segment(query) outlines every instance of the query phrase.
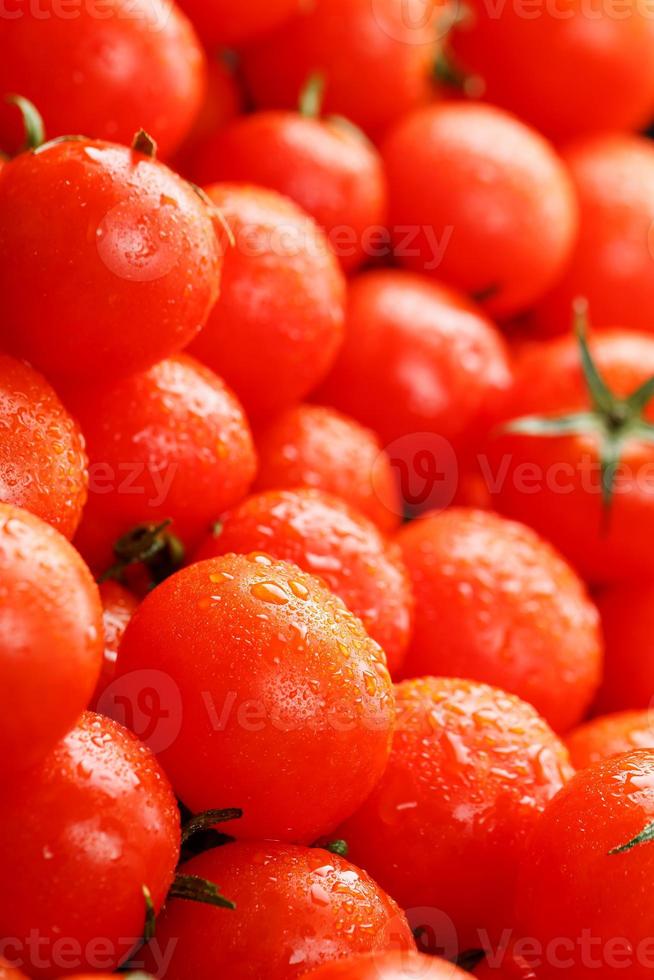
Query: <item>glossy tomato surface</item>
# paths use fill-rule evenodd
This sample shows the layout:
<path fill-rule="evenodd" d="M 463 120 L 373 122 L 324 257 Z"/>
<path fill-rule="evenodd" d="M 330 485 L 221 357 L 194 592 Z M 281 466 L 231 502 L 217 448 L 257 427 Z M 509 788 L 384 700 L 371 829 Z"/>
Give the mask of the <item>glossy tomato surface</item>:
<path fill-rule="evenodd" d="M 571 757 L 572 762 L 576 769 L 582 769 L 601 761 L 625 754 L 636 749 L 654 749 L 654 716 L 650 710 L 624 711 L 595 718 L 571 732 L 566 741 Z"/>
<path fill-rule="evenodd" d="M 363 954 L 346 959 L 333 961 L 316 968 L 306 975 L 308 980 L 463 980 L 469 975 L 447 961 L 422 955 L 411 951 L 400 952 L 379 952 L 368 954 Z"/>

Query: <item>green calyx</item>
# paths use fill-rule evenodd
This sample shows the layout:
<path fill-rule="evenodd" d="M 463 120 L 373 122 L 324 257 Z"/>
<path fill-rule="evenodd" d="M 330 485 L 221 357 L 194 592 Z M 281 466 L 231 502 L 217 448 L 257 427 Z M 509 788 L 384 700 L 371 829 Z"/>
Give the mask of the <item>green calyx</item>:
<path fill-rule="evenodd" d="M 569 435 L 592 435 L 598 440 L 599 448 L 602 500 L 606 512 L 612 504 L 618 467 L 626 445 L 633 440 L 654 444 L 654 426 L 645 419 L 644 414 L 654 395 L 654 376 L 625 398 L 617 396 L 610 390 L 597 366 L 589 347 L 587 335 L 587 302 L 579 300 L 575 305 L 575 330 L 579 346 L 583 373 L 591 404 L 590 410 L 556 417 L 528 416 L 516 419 L 504 426 L 503 431 L 518 434 L 542 437 L 559 437 Z"/>
<path fill-rule="evenodd" d="M 168 895 L 169 899 L 180 899 L 197 902 L 225 909 L 233 910 L 237 907 L 232 901 L 222 895 L 218 886 L 213 883 L 194 875 L 187 875 L 177 874 Z"/>
<path fill-rule="evenodd" d="M 320 72 L 314 72 L 307 80 L 301 91 L 299 101 L 299 114 L 308 118 L 318 119 L 321 114 L 326 84 L 326 80 L 324 74 Z"/>
<path fill-rule="evenodd" d="M 140 129 L 134 136 L 131 149 L 151 159 L 156 158 L 158 146 L 155 140 L 144 130 Z"/>
<path fill-rule="evenodd" d="M 607 854 L 612 855 L 627 853 L 634 848 L 644 844 L 651 843 L 654 839 L 654 822 L 648 825 L 636 836 L 626 843 L 610 850 Z"/>
<path fill-rule="evenodd" d="M 25 134 L 25 141 L 19 153 L 36 150 L 45 143 L 45 128 L 42 116 L 32 102 L 19 94 L 13 94 L 6 97 L 6 102 L 16 106 L 21 112 Z"/>
<path fill-rule="evenodd" d="M 115 563 L 99 579 L 100 583 L 112 579 L 120 582 L 124 581 L 125 571 L 131 566 L 140 564 L 146 567 L 149 573 L 153 587 L 161 583 L 181 567 L 185 556 L 184 548 L 180 540 L 167 530 L 172 521 L 168 519 L 158 524 L 147 524 L 139 525 L 118 540 L 114 546 Z"/>
<path fill-rule="evenodd" d="M 192 817 L 182 828 L 182 843 L 185 844 L 196 834 L 213 828 L 218 824 L 243 818 L 243 810 L 239 808 L 228 808 L 220 810 L 209 810 Z"/>
<path fill-rule="evenodd" d="M 142 890 L 145 906 L 145 919 L 143 933 L 143 941 L 148 942 L 155 936 L 156 930 L 156 918 L 154 906 L 150 890 L 147 885 L 143 884 Z"/>

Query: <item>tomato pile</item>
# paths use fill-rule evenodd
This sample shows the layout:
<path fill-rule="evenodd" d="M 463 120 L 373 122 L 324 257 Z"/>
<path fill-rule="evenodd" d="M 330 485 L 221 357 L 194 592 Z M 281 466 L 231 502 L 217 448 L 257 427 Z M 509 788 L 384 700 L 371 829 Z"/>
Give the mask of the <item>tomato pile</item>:
<path fill-rule="evenodd" d="M 4 0 L 0 11 L 0 980 L 464 980 L 646 980 L 654 970 L 654 265 L 654 12 L 638 0 L 53 0 Z"/>

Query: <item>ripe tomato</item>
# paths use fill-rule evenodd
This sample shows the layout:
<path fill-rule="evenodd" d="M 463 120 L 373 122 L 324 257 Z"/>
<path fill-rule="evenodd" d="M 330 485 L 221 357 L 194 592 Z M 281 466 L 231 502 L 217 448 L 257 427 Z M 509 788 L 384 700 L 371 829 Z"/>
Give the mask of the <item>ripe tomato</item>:
<path fill-rule="evenodd" d="M 637 404 L 624 401 L 654 374 L 654 339 L 650 336 L 615 330 L 594 335 L 583 357 L 575 336 L 538 343 L 525 350 L 516 367 L 515 383 L 506 408 L 512 426 L 495 432 L 490 441 L 485 466 L 495 508 L 507 515 L 530 525 L 555 544 L 588 581 L 595 583 L 653 574 L 654 562 L 648 532 L 654 533 L 654 494 L 651 487 L 654 458 L 651 436 L 641 415 L 654 420 L 652 410 L 638 398 Z M 601 390 L 592 397 L 582 365 L 586 355 L 595 363 L 585 371 L 601 376 L 592 383 Z M 617 452 L 619 466 L 602 469 L 602 460 L 613 463 Z"/>
<path fill-rule="evenodd" d="M 532 703 L 556 731 L 566 731 L 583 718 L 601 681 L 602 651 L 598 614 L 576 574 L 548 543 L 537 536 L 531 529 L 490 512 L 453 508 L 406 525 L 397 536 L 412 583 L 416 602 L 413 634 L 403 671 L 405 677 L 454 674 L 496 685 Z"/>
<path fill-rule="evenodd" d="M 208 140 L 221 128 L 229 123 L 244 110 L 244 97 L 234 70 L 222 56 L 211 57 L 208 66 L 208 85 L 204 100 L 192 128 L 169 166 L 184 177 L 188 175 L 198 153 Z"/>
<path fill-rule="evenodd" d="M 56 0 L 41 0 L 38 5 L 6 0 L 0 24 L 0 49 L 4 52 L 0 68 L 0 93 L 19 93 L 32 101 L 43 115 L 49 137 L 73 133 L 129 144 L 135 131 L 144 128 L 156 139 L 164 156 L 173 152 L 189 130 L 198 111 L 205 86 L 205 57 L 191 26 L 178 9 L 159 0 L 89 0 L 64 14 Z M 0 109 L 0 146 L 9 152 L 17 149 L 22 139 L 16 112 L 4 106 Z"/>
<path fill-rule="evenodd" d="M 102 643 L 102 612 L 98 591 L 87 568 L 71 545 L 53 528 L 28 512 L 0 502 L 0 686 L 5 702 L 0 717 L 0 770 L 3 774 L 16 768 L 26 769 L 40 760 L 72 725 L 88 703 L 100 672 Z"/>
<path fill-rule="evenodd" d="M 256 104 L 263 107 L 296 108 L 301 89 L 315 71 L 325 71 L 325 112 L 342 114 L 372 136 L 381 135 L 391 123 L 416 105 L 427 103 L 432 97 L 432 72 L 438 48 L 438 23 L 441 5 L 426 0 L 333 0 L 317 0 L 303 6 L 299 16 L 245 51 L 244 60 L 245 74 Z"/>
<path fill-rule="evenodd" d="M 80 520 L 87 493 L 87 464 L 81 432 L 47 381 L 25 363 L 0 353 L 0 499 L 30 511 L 54 527 L 67 538 L 72 538 Z"/>
<path fill-rule="evenodd" d="M 336 833 L 348 842 L 352 860 L 364 868 L 407 910 L 412 927 L 428 927 L 450 939 L 449 955 L 480 946 L 479 928 L 493 932 L 509 924 L 516 858 L 549 799 L 557 792 L 572 773 L 566 749 L 531 706 L 499 690 L 470 681 L 445 678 L 430 678 L 404 682 L 396 687 L 398 721 L 390 760 L 384 776 L 358 812 Z"/>
<path fill-rule="evenodd" d="M 102 669 L 90 706 L 95 711 L 101 710 L 103 696 L 107 688 L 114 681 L 118 650 L 121 638 L 129 622 L 139 603 L 138 599 L 129 591 L 116 581 L 109 580 L 102 583 L 99 588 L 103 609 L 104 655 Z"/>
<path fill-rule="evenodd" d="M 344 959 L 330 961 L 306 974 L 306 980 L 465 980 L 469 980 L 469 975 L 447 961 L 409 951 L 400 952 L 392 951 L 362 954 Z"/>
<path fill-rule="evenodd" d="M 644 900 L 654 873 L 654 853 L 650 835 L 635 843 L 654 819 L 654 751 L 640 750 L 584 769 L 552 800 L 535 827 L 522 861 L 516 904 L 524 934 L 541 945 L 543 965 L 538 974 L 547 980 L 565 976 L 580 980 L 609 975 L 628 975 L 631 980 L 651 978 L 652 962 L 651 916 Z"/>
<path fill-rule="evenodd" d="M 648 581 L 640 582 L 628 581 L 602 591 L 597 598 L 601 618 L 606 650 L 604 677 L 596 706 L 602 713 L 632 709 L 651 709 L 654 695 L 654 659 L 652 655 L 652 638 L 654 634 L 654 586 Z"/>
<path fill-rule="evenodd" d="M 520 954 L 521 946 L 519 941 L 514 946 L 510 945 L 507 949 L 502 949 L 494 953 L 492 958 L 485 958 L 473 971 L 474 976 L 486 980 L 534 980 L 538 980 L 540 975 L 532 965 L 530 961 L 532 957 L 526 957 Z M 528 950 L 528 939 L 524 948 Z"/>
<path fill-rule="evenodd" d="M 213 185 L 207 192 L 231 228 L 236 244 L 226 251 L 220 299 L 206 326 L 189 350 L 223 376 L 242 400 L 249 414 L 267 422 L 270 415 L 300 400 L 320 382 L 330 367 L 342 340 L 343 323 L 344 279 L 320 229 L 295 205 L 275 193 L 245 185 Z"/>
<path fill-rule="evenodd" d="M 654 749 L 654 717 L 650 710 L 626 711 L 598 717 L 575 729 L 566 739 L 573 765 L 577 769 L 583 769 L 600 761 L 622 755 L 637 749 Z"/>
<path fill-rule="evenodd" d="M 394 270 L 380 270 L 366 273 L 352 281 L 349 292 L 345 342 L 333 370 L 315 397 L 338 408 L 374 429 L 386 445 L 398 472 L 404 498 L 418 509 L 431 499 L 433 491 L 453 492 L 456 483 L 457 455 L 462 457 L 477 443 L 497 414 L 512 378 L 506 346 L 498 332 L 474 304 L 451 290 L 411 273 Z M 435 443 L 439 472 L 425 472 L 424 486 L 414 488 L 415 477 L 420 475 L 421 456 Z"/>
<path fill-rule="evenodd" d="M 212 0 L 211 4 L 203 0 L 181 0 L 180 5 L 191 19 L 206 45 L 215 48 L 243 43 L 280 25 L 298 11 L 301 0 L 247 0 L 246 4 L 233 0 Z"/>
<path fill-rule="evenodd" d="M 462 69 L 481 78 L 488 101 L 512 111 L 554 140 L 566 140 L 588 133 L 642 128 L 651 118 L 654 101 L 654 67 L 650 55 L 654 41 L 654 27 L 646 9 L 635 0 L 614 4 L 596 0 L 557 0 L 556 5 L 540 4 L 529 9 L 516 3 L 493 8 L 479 0 L 473 0 L 468 6 L 468 16 L 460 19 L 452 37 L 453 51 Z"/>
<path fill-rule="evenodd" d="M 390 131 L 382 147 L 389 187 L 389 218 L 397 260 L 409 269 L 428 273 L 479 299 L 491 315 L 507 318 L 529 308 L 556 282 L 571 254 L 577 229 L 577 208 L 572 183 L 559 157 L 540 135 L 498 108 L 479 103 L 450 102 L 428 106 L 405 117 Z"/>
<path fill-rule="evenodd" d="M 173 519 L 172 530 L 188 547 L 195 548 L 224 509 L 243 498 L 254 476 L 256 464 L 251 434 L 241 406 L 223 382 L 208 369 L 184 354 L 161 362 L 148 371 L 100 388 L 74 390 L 67 401 L 80 422 L 86 439 L 90 465 L 89 497 L 75 543 L 93 569 L 104 572 L 113 564 L 113 545 L 117 539 L 138 525 Z"/>
<path fill-rule="evenodd" d="M 32 363 L 48 377 L 86 383 L 106 380 L 147 367 L 188 343 L 206 321 L 217 295 L 220 265 L 218 247 L 207 208 L 190 186 L 153 159 L 124 147 L 76 138 L 44 145 L 36 153 L 24 153 L 2 168 L 0 186 L 0 346 Z M 33 287 L 35 262 L 39 271 L 39 289 Z"/>
<path fill-rule="evenodd" d="M 112 970 L 124 961 L 142 934 L 145 920 L 144 885 L 149 889 L 155 909 L 159 910 L 172 882 L 180 845 L 179 812 L 167 779 L 149 751 L 122 727 L 99 715 L 87 713 L 38 766 L 3 785 L 3 805 L 0 814 L 0 857 L 4 874 L 13 887 L 0 893 L 0 935 L 11 938 L 11 957 L 34 977 L 56 977 L 84 970 Z"/>
<path fill-rule="evenodd" d="M 402 505 L 399 489 L 389 456 L 383 451 L 380 440 L 374 432 L 332 408 L 306 404 L 288 409 L 255 432 L 258 469 L 254 486 L 255 490 L 288 489 L 304 486 L 322 490 L 345 499 L 386 532 L 396 529 L 401 521 Z"/>
<path fill-rule="evenodd" d="M 387 255 L 389 250 L 385 226 L 387 206 L 386 182 L 380 155 L 359 131 L 340 120 L 315 118 L 295 112 L 269 111 L 243 116 L 217 133 L 199 153 L 194 170 L 196 183 L 207 184 L 217 181 L 239 181 L 271 188 L 291 198 L 316 220 L 326 233 L 331 247 L 345 269 L 351 271 L 374 255 Z"/>
<path fill-rule="evenodd" d="M 311 843 L 355 810 L 379 779 L 387 762 L 394 715 L 392 689 L 382 650 L 368 637 L 362 625 L 324 585 L 295 566 L 257 553 L 247 556 L 228 556 L 194 564 L 168 579 L 144 600 L 128 626 L 120 646 L 117 669 L 124 682 L 119 701 L 138 711 L 146 687 L 161 710 L 162 732 L 155 731 L 159 756 L 179 796 L 193 812 L 227 806 L 242 807 L 244 818 L 224 825 L 228 834 Z M 170 724 L 171 703 L 179 704 L 175 737 L 158 744 Z"/>
<path fill-rule="evenodd" d="M 534 321 L 541 334 L 552 335 L 570 331 L 572 302 L 581 295 L 588 300 L 593 324 L 599 327 L 627 327 L 650 332 L 654 329 L 654 284 L 651 273 L 654 243 L 654 149 L 650 141 L 636 137 L 613 134 L 577 142 L 565 152 L 564 157 L 575 185 L 580 209 L 580 232 L 569 263 L 564 274 L 535 310 Z"/>
<path fill-rule="evenodd" d="M 293 980 L 320 963 L 359 952 L 414 948 L 413 938 L 405 917 L 392 900 L 364 873 L 340 857 L 317 848 L 308 848 L 275 843 L 237 842 L 207 852 L 183 865 L 183 873 L 197 875 L 217 883 L 236 905 L 236 911 L 211 909 L 184 901 L 171 901 L 158 921 L 156 940 L 143 952 L 147 969 L 157 964 L 155 945 L 165 951 L 169 942 L 176 941 L 167 975 L 178 980 L 212 980 L 219 975 L 234 980 Z"/>
<path fill-rule="evenodd" d="M 250 497 L 223 517 L 221 524 L 195 555 L 195 561 L 232 553 L 266 552 L 277 558 L 296 564 L 306 572 L 320 577 L 326 584 L 364 624 L 368 633 L 383 649 L 391 672 L 399 671 L 410 637 L 413 601 L 409 580 L 397 546 L 387 541 L 377 527 L 344 502 L 323 492 L 309 489 L 299 489 L 288 491 L 271 491 Z"/>
<path fill-rule="evenodd" d="M 27 980 L 24 974 L 16 968 L 10 965 L 3 960 L 0 960 L 0 980 Z"/>

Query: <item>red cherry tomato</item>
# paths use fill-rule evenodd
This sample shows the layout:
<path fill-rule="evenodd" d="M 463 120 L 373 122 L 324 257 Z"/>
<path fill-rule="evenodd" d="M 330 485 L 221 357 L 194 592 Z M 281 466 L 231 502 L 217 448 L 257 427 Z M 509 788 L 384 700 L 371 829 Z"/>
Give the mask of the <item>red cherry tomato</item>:
<path fill-rule="evenodd" d="M 206 94 L 198 115 L 192 128 L 170 165 L 177 172 L 187 177 L 191 167 L 198 153 L 208 140 L 212 138 L 217 131 L 237 117 L 244 110 L 244 98 L 234 70 L 221 56 L 210 58 L 208 66 L 208 85 Z"/>
<path fill-rule="evenodd" d="M 654 622 L 654 586 L 648 581 L 641 582 L 630 581 L 610 587 L 599 594 L 597 602 L 600 611 L 606 650 L 604 677 L 599 694 L 597 708 L 603 712 L 621 711 L 628 709 L 648 709 L 652 707 L 654 696 L 654 658 L 653 654 Z"/>
<path fill-rule="evenodd" d="M 650 530 L 654 535 L 654 495 L 651 488 L 654 448 L 625 428 L 610 509 L 604 505 L 600 464 L 600 424 L 612 436 L 616 431 L 613 419 L 595 413 L 590 425 L 545 437 L 524 432 L 496 430 L 489 443 L 486 470 L 494 506 L 506 515 L 529 525 L 551 541 L 586 578 L 593 583 L 650 575 L 654 572 L 654 557 L 649 544 Z M 578 341 L 572 336 L 536 344 L 526 350 L 516 366 L 515 383 L 506 408 L 508 420 L 534 416 L 554 419 L 590 411 L 591 399 L 583 376 Z M 649 336 L 615 330 L 600 333 L 590 339 L 590 352 L 609 390 L 621 397 L 626 397 L 654 374 L 654 340 Z M 654 420 L 654 413 L 647 407 L 645 416 Z"/>
<path fill-rule="evenodd" d="M 0 48 L 4 53 L 0 67 L 0 94 L 18 93 L 32 101 L 43 115 L 49 138 L 75 133 L 128 145 L 137 129 L 145 128 L 157 142 L 164 157 L 171 154 L 187 134 L 199 109 L 205 86 L 205 57 L 190 24 L 175 6 L 158 0 L 89 0 L 63 13 L 58 0 L 40 0 L 39 5 L 27 5 L 18 0 L 7 0 L 0 23 Z M 15 152 L 22 140 L 17 111 L 4 106 L 0 107 L 0 148 Z M 51 231 L 50 222 L 46 220 L 43 226 Z"/>
<path fill-rule="evenodd" d="M 0 353 L 0 499 L 30 511 L 54 527 L 67 538 L 72 538 L 80 520 L 87 493 L 87 464 L 81 432 L 47 381 L 25 363 Z"/>
<path fill-rule="evenodd" d="M 537 133 L 499 109 L 479 103 L 452 102 L 432 105 L 406 116 L 390 131 L 382 147 L 389 187 L 389 219 L 397 259 L 407 268 L 428 273 L 478 299 L 490 314 L 506 318 L 529 308 L 556 282 L 570 256 L 577 230 L 577 207 L 570 177 L 552 147 Z"/>
<path fill-rule="evenodd" d="M 10 965 L 3 960 L 0 960 L 0 980 L 27 980 L 24 974 L 16 968 Z"/>
<path fill-rule="evenodd" d="M 601 761 L 625 754 L 636 749 L 654 749 L 654 717 L 651 710 L 625 711 L 596 718 L 574 730 L 566 739 L 572 762 L 576 769 L 582 769 Z"/>
<path fill-rule="evenodd" d="M 307 489 L 274 491 L 252 496 L 224 516 L 219 527 L 194 556 L 196 561 L 233 553 L 265 552 L 277 558 L 296 564 L 306 572 L 320 577 L 326 584 L 364 624 L 368 633 L 384 649 L 390 672 L 399 670 L 409 642 L 413 601 L 408 578 L 397 545 L 389 543 L 374 525 L 343 501 L 319 491 Z"/>
<path fill-rule="evenodd" d="M 624 135 L 608 135 L 580 141 L 565 152 L 564 159 L 571 172 L 580 206 L 580 232 L 569 263 L 563 276 L 535 310 L 534 321 L 541 334 L 552 335 L 570 332 L 572 302 L 582 295 L 588 300 L 593 324 L 599 327 L 621 326 L 652 332 L 654 320 L 654 284 L 651 273 L 654 235 L 654 148 L 649 140 Z"/>
<path fill-rule="evenodd" d="M 529 958 L 521 955 L 520 951 L 522 947 L 519 941 L 515 945 L 495 952 L 491 958 L 485 958 L 473 971 L 474 976 L 486 980 L 534 980 L 538 980 L 540 975 L 532 965 Z M 529 949 L 527 940 L 525 944 L 525 949 Z"/>
<path fill-rule="evenodd" d="M 271 188 L 291 198 L 316 220 L 326 233 L 331 247 L 345 269 L 350 271 L 376 255 L 386 255 L 389 249 L 385 226 L 387 206 L 386 183 L 381 160 L 377 152 L 360 133 L 340 120 L 321 120 L 296 113 L 270 111 L 241 117 L 215 135 L 200 152 L 194 170 L 196 181 L 204 185 L 217 181 L 241 181 Z"/>
<path fill-rule="evenodd" d="M 137 525 L 173 519 L 172 530 L 190 548 L 196 547 L 222 511 L 244 497 L 253 478 L 256 464 L 250 430 L 240 404 L 219 378 L 192 358 L 182 355 L 160 362 L 148 371 L 99 389 L 77 389 L 67 400 L 82 425 L 90 461 L 89 497 L 75 543 L 93 569 L 105 572 L 113 563 L 112 545 Z"/>
<path fill-rule="evenodd" d="M 397 469 L 404 498 L 417 511 L 436 502 L 449 504 L 456 487 L 458 459 L 477 449 L 479 441 L 499 411 L 512 379 L 506 346 L 498 332 L 473 303 L 445 287 L 409 272 L 381 270 L 364 274 L 351 282 L 348 301 L 345 342 L 331 374 L 315 396 L 322 402 L 333 405 L 377 431 Z"/>
<path fill-rule="evenodd" d="M 531 706 L 499 690 L 469 681 L 440 678 L 406 681 L 396 687 L 398 720 L 390 762 L 384 775 L 358 812 L 336 833 L 348 842 L 352 860 L 362 866 L 407 910 L 412 927 L 436 934 L 448 957 L 480 946 L 479 928 L 493 934 L 508 925 L 513 897 L 515 862 L 547 802 L 572 774 L 566 749 Z"/>
<path fill-rule="evenodd" d="M 101 674 L 90 704 L 92 710 L 101 712 L 103 697 L 107 688 L 114 681 L 119 644 L 128 623 L 139 604 L 138 599 L 127 589 L 115 581 L 109 580 L 102 583 L 99 588 L 103 609 L 104 656 Z"/>
<path fill-rule="evenodd" d="M 413 952 L 396 952 L 379 952 L 358 955 L 350 958 L 328 962 L 305 975 L 307 980 L 465 980 L 469 980 L 469 975 L 449 962 Z"/>
<path fill-rule="evenodd" d="M 516 903 L 523 934 L 542 951 L 538 976 L 546 980 L 563 977 L 576 980 L 623 975 L 635 980 L 651 978 L 652 962 L 651 916 L 642 896 L 647 894 L 654 871 L 654 850 L 650 841 L 629 846 L 654 821 L 654 751 L 641 750 L 598 764 L 578 773 L 571 782 L 552 800 L 535 827 L 522 860 Z"/>
<path fill-rule="evenodd" d="M 381 442 L 373 431 L 331 408 L 314 405 L 299 405 L 285 411 L 254 433 L 259 464 L 254 486 L 255 490 L 288 489 L 303 486 L 319 489 L 345 499 L 386 532 L 396 529 L 403 511 L 399 488 L 388 456 L 382 449 Z"/>
<path fill-rule="evenodd" d="M 236 392 L 250 414 L 265 422 L 274 413 L 302 399 L 321 381 L 332 364 L 342 340 L 343 323 L 344 279 L 321 231 L 299 208 L 276 193 L 244 185 L 213 185 L 207 192 L 231 229 L 236 243 L 225 254 L 221 296 L 207 325 L 190 347 L 192 353 L 223 376 Z"/>
<path fill-rule="evenodd" d="M 324 112 L 342 114 L 372 136 L 381 135 L 392 122 L 417 105 L 429 102 L 433 92 L 431 79 L 438 48 L 440 4 L 422 0 L 316 0 L 311 4 L 305 4 L 298 17 L 278 30 L 269 34 L 245 52 L 244 65 L 247 80 L 258 106 L 295 109 L 302 87 L 313 73 L 321 70 L 325 76 Z"/>
<path fill-rule="evenodd" d="M 149 751 L 130 734 L 107 718 L 87 712 L 75 727 L 37 767 L 3 785 L 3 805 L 0 814 L 0 857 L 5 877 L 13 886 L 0 894 L 0 935 L 11 938 L 11 958 L 34 977 L 56 977 L 85 970 L 113 970 L 126 959 L 142 934 L 145 920 L 144 886 L 148 887 L 156 911 L 161 907 L 172 881 L 180 846 L 179 812 L 167 779 Z"/>
<path fill-rule="evenodd" d="M 210 47 L 228 46 L 243 43 L 276 27 L 286 21 L 299 9 L 301 0 L 247 0 L 247 3 L 241 3 L 236 0 L 212 0 L 211 4 L 200 0 L 180 0 L 180 5 L 191 19 L 204 42 Z"/>
<path fill-rule="evenodd" d="M 146 968 L 153 969 L 157 962 L 155 944 L 164 951 L 170 941 L 176 941 L 167 973 L 156 974 L 180 980 L 214 980 L 218 975 L 234 980 L 293 980 L 320 963 L 359 952 L 414 948 L 413 937 L 403 912 L 366 874 L 336 855 L 317 848 L 308 848 L 275 843 L 239 842 L 214 849 L 184 864 L 182 873 L 198 875 L 218 884 L 222 892 L 236 904 L 236 910 L 217 910 L 182 901 L 171 901 L 158 921 L 156 939 L 145 951 Z"/>
<path fill-rule="evenodd" d="M 68 140 L 45 145 L 36 153 L 24 153 L 4 167 L 0 179 L 0 344 L 13 354 L 26 358 L 49 377 L 91 384 L 145 368 L 187 344 L 205 322 L 217 295 L 220 265 L 218 248 L 208 210 L 190 186 L 156 161 L 128 148 L 84 140 Z M 39 289 L 33 287 L 35 262 L 39 271 Z"/>
<path fill-rule="evenodd" d="M 416 600 L 414 632 L 402 673 L 408 677 L 452 673 L 499 686 L 533 704 L 556 731 L 566 731 L 583 718 L 601 681 L 602 653 L 598 614 L 581 581 L 554 549 L 530 529 L 489 512 L 453 508 L 406 525 L 397 536 L 412 583 Z"/>
<path fill-rule="evenodd" d="M 9 504 L 0 503 L 0 686 L 3 692 L 4 706 L 0 718 L 0 772 L 25 769 L 38 762 L 65 733 L 88 704 L 100 671 L 102 643 L 102 612 L 97 588 L 87 568 L 71 545 L 52 527 L 31 514 Z"/>
<path fill-rule="evenodd" d="M 146 686 L 159 703 L 162 723 L 155 727 L 152 743 L 182 800 L 195 812 L 226 806 L 242 807 L 244 818 L 224 825 L 229 835 L 312 842 L 354 811 L 380 778 L 386 764 L 394 715 L 392 689 L 381 648 L 369 638 L 359 620 L 318 581 L 291 564 L 254 554 L 213 559 L 190 566 L 167 580 L 145 599 L 128 625 L 120 647 L 117 668 L 124 685 L 116 706 L 132 705 L 130 715 L 139 710 Z M 175 732 L 170 731 L 172 710 L 177 710 Z"/>
<path fill-rule="evenodd" d="M 654 41 L 654 26 L 645 8 L 633 0 L 615 5 L 596 0 L 557 0 L 556 5 L 542 4 L 528 9 L 516 3 L 493 8 L 479 0 L 473 0 L 452 36 L 453 49 L 460 68 L 481 78 L 485 99 L 513 112 L 555 140 L 566 140 L 583 134 L 603 131 L 639 129 L 650 121 L 654 104 L 654 67 L 650 55 Z"/>

